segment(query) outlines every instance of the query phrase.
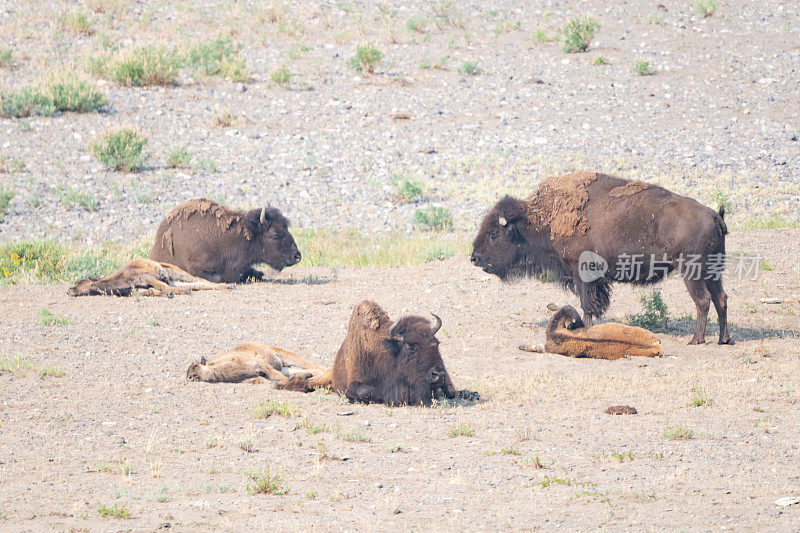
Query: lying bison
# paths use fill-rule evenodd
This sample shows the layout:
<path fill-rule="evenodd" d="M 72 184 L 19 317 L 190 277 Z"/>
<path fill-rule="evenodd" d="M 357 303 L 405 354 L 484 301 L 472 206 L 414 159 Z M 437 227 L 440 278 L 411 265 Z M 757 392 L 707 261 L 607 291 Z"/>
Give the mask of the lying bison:
<path fill-rule="evenodd" d="M 697 309 L 696 328 L 690 344 L 703 344 L 710 301 L 714 303 L 720 323 L 719 344 L 732 344 L 727 327 L 727 296 L 722 287 L 721 274 L 724 263 L 726 227 L 722 208 L 718 213 L 689 198 L 678 195 L 658 186 L 596 173 L 576 173 L 546 179 L 531 196 L 524 201 L 508 196 L 499 201 L 484 219 L 473 245 L 472 263 L 506 281 L 516 277 L 550 274 L 579 296 L 586 326 L 592 326 L 592 317 L 600 317 L 608 309 L 612 281 L 640 284 L 656 283 L 678 268 Z"/>
<path fill-rule="evenodd" d="M 309 379 L 314 375 L 325 371 L 325 369 L 292 353 L 273 346 L 251 342 L 239 345 L 227 352 L 218 355 L 209 360 L 202 357 L 200 362 L 195 362 L 190 365 L 187 371 L 187 379 L 194 381 L 239 383 L 243 382 L 260 383 L 266 381 L 278 382 L 294 377 Z"/>
<path fill-rule="evenodd" d="M 430 405 L 433 399 L 455 398 L 456 392 L 442 360 L 435 335 L 441 326 L 441 320 L 435 316 L 436 323 L 432 328 L 429 321 L 420 316 L 406 316 L 393 324 L 386 313 L 373 301 L 361 301 L 353 310 L 345 339 L 336 356 L 333 367 L 316 377 L 309 379 L 300 377 L 276 383 L 278 389 L 310 391 L 316 388 L 329 387 L 353 401 L 381 403 L 389 405 Z"/>
<path fill-rule="evenodd" d="M 72 296 L 105 295 L 128 296 L 135 290 L 143 289 L 138 293 L 144 296 L 164 296 L 171 297 L 175 294 L 188 294 L 195 290 L 220 290 L 233 288 L 223 283 L 214 283 L 191 275 L 174 265 L 167 263 L 161 263 L 147 259 L 137 259 L 128 263 L 118 272 L 102 278 L 86 278 L 78 282 L 68 290 L 68 294 Z"/>
<path fill-rule="evenodd" d="M 606 323 L 585 327 L 577 311 L 571 306 L 558 307 L 550 303 L 547 308 L 556 312 L 546 326 L 546 344 L 531 347 L 526 345 L 520 346 L 521 350 L 540 353 L 545 352 L 574 357 L 581 357 L 610 360 L 636 356 L 649 357 L 660 357 L 664 356 L 660 341 L 656 335 L 643 328 L 616 323 Z"/>
<path fill-rule="evenodd" d="M 212 200 L 202 198 L 185 202 L 172 209 L 158 229 L 150 258 L 156 261 L 172 263 L 192 274 L 214 282 L 237 283 L 250 279 L 261 280 L 264 274 L 253 268 L 252 264 L 265 263 L 277 270 L 296 264 L 302 259 L 292 235 L 288 231 L 289 222 L 277 209 L 266 207 L 243 212 L 225 207 Z"/>

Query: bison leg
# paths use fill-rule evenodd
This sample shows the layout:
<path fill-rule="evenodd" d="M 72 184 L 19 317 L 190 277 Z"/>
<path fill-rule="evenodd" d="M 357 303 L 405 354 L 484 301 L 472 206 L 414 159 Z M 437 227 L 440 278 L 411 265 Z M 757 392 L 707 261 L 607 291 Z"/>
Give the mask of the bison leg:
<path fill-rule="evenodd" d="M 349 384 L 345 392 L 345 396 L 351 401 L 358 401 L 364 403 L 374 403 L 379 402 L 377 390 L 375 387 L 367 385 L 354 381 Z"/>
<path fill-rule="evenodd" d="M 610 303 L 611 284 L 606 281 L 601 279 L 589 283 L 585 283 L 575 280 L 575 290 L 580 299 L 583 316 L 584 327 L 590 327 L 593 325 L 593 317 L 601 317 L 609 307 Z"/>
<path fill-rule="evenodd" d="M 709 292 L 718 316 L 718 321 L 720 330 L 719 335 L 719 344 L 734 344 L 734 341 L 729 336 L 727 320 L 727 295 L 723 289 L 721 279 L 712 279 L 704 281 Z"/>
<path fill-rule="evenodd" d="M 254 281 L 262 281 L 264 275 L 262 271 L 255 269 L 251 265 L 246 271 L 241 274 L 240 282 L 244 283 Z"/>
<path fill-rule="evenodd" d="M 142 277 L 141 281 L 149 285 L 154 289 L 161 292 L 167 296 L 171 293 L 178 294 L 188 294 L 189 290 L 179 287 L 174 287 L 162 281 L 151 275 L 147 275 Z M 162 294 L 152 294 L 155 295 L 161 296 Z"/>
<path fill-rule="evenodd" d="M 703 280 L 697 280 L 684 278 L 685 284 L 696 306 L 697 313 L 696 328 L 693 337 L 689 343 L 689 345 L 705 344 L 705 332 L 711 298 L 711 296 Z"/>

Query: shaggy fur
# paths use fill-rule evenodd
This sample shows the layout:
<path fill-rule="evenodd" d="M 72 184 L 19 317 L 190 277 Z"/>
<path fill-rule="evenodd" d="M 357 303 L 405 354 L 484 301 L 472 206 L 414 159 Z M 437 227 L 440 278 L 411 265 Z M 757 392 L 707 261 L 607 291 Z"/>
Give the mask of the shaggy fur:
<path fill-rule="evenodd" d="M 690 344 L 703 344 L 710 303 L 714 304 L 720 323 L 719 344 L 732 344 L 727 328 L 727 298 L 720 279 L 715 279 L 710 269 L 715 262 L 711 257 L 724 257 L 726 228 L 723 211 L 715 212 L 692 199 L 677 195 L 659 186 L 634 182 L 602 174 L 576 173 L 545 180 L 536 192 L 524 201 L 507 196 L 498 202 L 486 216 L 473 243 L 472 263 L 506 281 L 549 273 L 560 283 L 580 296 L 584 324 L 591 327 L 593 317 L 602 317 L 610 303 L 611 284 L 616 281 L 644 285 L 658 282 L 680 266 L 681 262 L 696 257 L 700 268 L 696 276 L 685 276 L 684 281 L 697 309 L 696 328 Z M 604 259 L 609 268 L 601 278 L 585 282 L 580 279 L 580 255 L 589 250 Z M 640 269 L 625 268 L 633 256 L 638 258 Z"/>
<path fill-rule="evenodd" d="M 68 290 L 68 294 L 72 296 L 105 295 L 128 296 L 136 289 L 141 289 L 139 294 L 145 296 L 164 296 L 171 297 L 175 294 L 189 294 L 194 290 L 221 290 L 234 288 L 228 284 L 215 283 L 193 276 L 174 265 L 167 263 L 161 263 L 147 259 L 137 259 L 128 263 L 118 272 L 103 278 L 87 278 L 80 281 Z"/>
<path fill-rule="evenodd" d="M 637 357 L 660 357 L 664 355 L 659 339 L 655 334 L 643 328 L 616 323 L 604 323 L 589 327 L 585 327 L 577 311 L 572 306 L 565 306 L 559 309 L 551 303 L 547 308 L 557 311 L 547 324 L 545 344 L 532 347 L 525 345 L 519 347 L 524 351 L 553 353 L 573 357 L 581 357 L 610 360 L 616 360 L 626 356 Z"/>
<path fill-rule="evenodd" d="M 238 383 L 243 382 L 255 383 L 285 381 L 291 377 L 310 378 L 316 374 L 324 372 L 323 368 L 292 353 L 273 346 L 251 342 L 239 345 L 227 352 L 217 355 L 208 361 L 203 357 L 200 362 L 192 362 L 187 371 L 187 379 L 194 381 Z"/>
<path fill-rule="evenodd" d="M 383 403 L 390 405 L 430 405 L 433 399 L 454 398 L 456 391 L 444 366 L 438 347 L 439 343 L 429 321 L 423 317 L 411 316 L 401 318 L 397 323 L 393 324 L 386 313 L 374 302 L 362 301 L 354 308 L 344 341 L 337 354 L 333 367 L 316 377 L 309 379 L 299 378 L 276 384 L 281 389 L 309 391 L 322 387 L 329 387 L 353 401 Z"/>
<path fill-rule="evenodd" d="M 174 208 L 159 226 L 150 259 L 169 262 L 177 265 L 191 274 L 216 282 L 237 283 L 252 279 L 259 280 L 263 278 L 263 273 L 253 268 L 253 264 L 266 263 L 277 271 L 300 262 L 301 255 L 292 236 L 288 230 L 289 222 L 277 209 L 265 207 L 244 212 L 225 207 L 212 200 L 202 198 L 188 201 Z"/>

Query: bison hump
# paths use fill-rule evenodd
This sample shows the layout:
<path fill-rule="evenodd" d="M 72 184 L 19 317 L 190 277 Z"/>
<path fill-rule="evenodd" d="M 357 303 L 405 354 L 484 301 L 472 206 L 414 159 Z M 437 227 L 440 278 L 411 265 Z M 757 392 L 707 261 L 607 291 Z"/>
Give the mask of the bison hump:
<path fill-rule="evenodd" d="M 614 197 L 629 196 L 637 193 L 647 189 L 649 185 L 641 181 L 630 181 L 624 185 L 620 186 L 614 188 L 609 191 L 609 196 Z"/>
<path fill-rule="evenodd" d="M 249 241 L 253 236 L 246 224 L 238 224 L 244 214 L 243 212 L 226 207 L 213 200 L 205 198 L 199 198 L 187 201 L 171 210 L 167 216 L 167 220 L 173 223 L 182 223 L 196 216 L 205 217 L 212 217 L 216 222 L 217 227 L 224 232 L 236 226 L 239 230 Z"/>

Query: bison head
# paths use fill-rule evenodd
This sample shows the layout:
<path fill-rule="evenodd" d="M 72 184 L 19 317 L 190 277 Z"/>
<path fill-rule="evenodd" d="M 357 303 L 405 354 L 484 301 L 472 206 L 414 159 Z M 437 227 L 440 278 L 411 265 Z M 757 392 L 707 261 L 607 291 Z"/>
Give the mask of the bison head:
<path fill-rule="evenodd" d="M 496 275 L 504 281 L 523 275 L 530 275 L 530 264 L 527 258 L 526 236 L 530 225 L 526 215 L 523 202 L 507 195 L 493 207 L 483 220 L 478 234 L 473 243 L 473 252 L 471 256 L 471 261 L 486 272 Z"/>
<path fill-rule="evenodd" d="M 262 262 L 279 271 L 286 267 L 297 264 L 302 258 L 292 235 L 288 232 L 289 220 L 281 214 L 279 209 L 266 207 L 250 211 L 247 215 L 247 221 L 251 233 L 255 236 L 254 240 L 257 248 L 253 262 Z"/>
<path fill-rule="evenodd" d="M 396 361 L 395 371 L 391 378 L 392 382 L 386 391 L 385 401 L 389 404 L 430 405 L 433 399 L 440 399 L 444 396 L 452 399 L 456 393 L 439 351 L 439 342 L 435 336 L 442 324 L 441 319 L 434 315 L 436 322 L 433 328 L 427 319 L 417 316 L 402 317 L 390 330 L 390 337 L 381 342 Z"/>
<path fill-rule="evenodd" d="M 206 362 L 207 362 L 205 357 L 201 357 L 201 362 L 192 362 L 187 371 L 186 376 L 189 381 L 203 381 L 203 372 L 205 369 Z"/>
<path fill-rule="evenodd" d="M 71 296 L 84 296 L 92 294 L 94 287 L 94 282 L 96 282 L 98 278 L 94 277 L 86 278 L 79 281 L 73 286 L 69 288 L 67 292 Z"/>

